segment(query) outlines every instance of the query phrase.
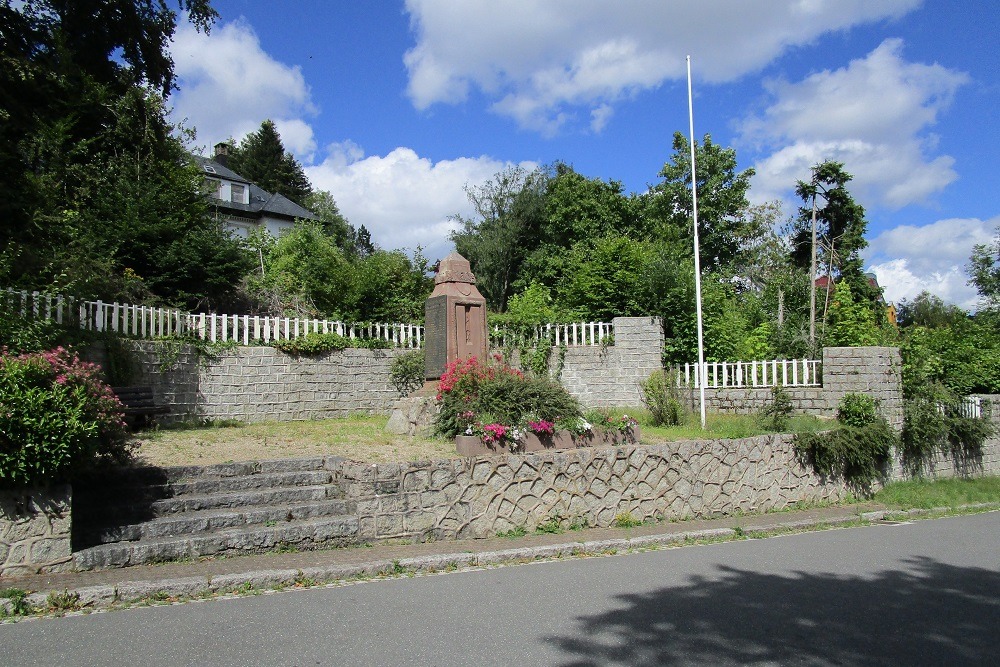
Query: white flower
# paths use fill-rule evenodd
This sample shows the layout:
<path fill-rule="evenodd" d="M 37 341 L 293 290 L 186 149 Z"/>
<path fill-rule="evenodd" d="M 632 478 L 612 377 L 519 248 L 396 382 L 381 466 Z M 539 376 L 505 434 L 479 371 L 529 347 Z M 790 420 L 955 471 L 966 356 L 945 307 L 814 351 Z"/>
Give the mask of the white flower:
<path fill-rule="evenodd" d="M 472 426 L 468 426 L 465 432 L 465 435 L 473 435 L 473 430 Z"/>

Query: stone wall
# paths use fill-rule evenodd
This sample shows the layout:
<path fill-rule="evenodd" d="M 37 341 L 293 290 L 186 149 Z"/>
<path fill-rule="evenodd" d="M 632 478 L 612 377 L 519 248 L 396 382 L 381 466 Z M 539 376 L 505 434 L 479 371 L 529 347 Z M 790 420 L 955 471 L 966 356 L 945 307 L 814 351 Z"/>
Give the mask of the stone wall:
<path fill-rule="evenodd" d="M 140 366 L 132 384 L 152 386 L 157 404 L 170 405 L 171 413 L 157 419 L 162 423 L 198 419 L 232 419 L 246 422 L 299 420 L 339 417 L 358 412 L 387 413 L 400 395 L 391 383 L 389 369 L 392 359 L 404 351 L 400 350 L 345 349 L 312 357 L 295 357 L 270 347 L 242 347 L 213 356 L 200 356 L 192 347 L 142 341 L 133 343 Z"/>
<path fill-rule="evenodd" d="M 663 334 L 660 319 L 652 317 L 614 318 L 614 345 L 603 347 L 576 347 L 568 348 L 559 370 L 560 359 L 550 359 L 550 370 L 558 372 L 562 385 L 586 407 L 607 407 L 611 406 L 632 407 L 642 405 L 642 397 L 639 385 L 655 371 L 662 369 Z"/>
<path fill-rule="evenodd" d="M 780 509 L 802 502 L 841 500 L 848 491 L 843 483 L 821 479 L 797 460 L 790 435 L 772 435 L 738 440 L 677 442 L 662 445 L 580 449 L 539 453 L 390 464 L 341 463 L 339 474 L 349 498 L 357 500 L 361 539 L 415 538 L 420 539 L 445 539 L 490 536 L 522 526 L 531 532 L 540 524 L 555 517 L 567 523 L 584 522 L 590 526 L 611 526 L 620 514 L 631 514 L 634 519 L 677 519 Z"/>
<path fill-rule="evenodd" d="M 71 487 L 65 485 L 49 488 L 18 490 L 0 490 L 0 577 L 67 571 L 72 569 L 71 538 Z"/>
<path fill-rule="evenodd" d="M 848 393 L 864 393 L 878 399 L 881 413 L 897 430 L 902 429 L 903 417 L 901 360 L 898 348 L 888 347 L 840 347 L 823 349 L 822 387 L 787 387 L 795 412 L 834 418 L 841 399 Z M 742 414 L 753 414 L 772 401 L 772 389 L 748 389 L 726 388 L 722 389 L 706 389 L 706 407 L 709 412 L 724 412 Z M 699 396 L 696 389 L 686 389 L 685 394 L 692 409 L 696 409 Z"/>

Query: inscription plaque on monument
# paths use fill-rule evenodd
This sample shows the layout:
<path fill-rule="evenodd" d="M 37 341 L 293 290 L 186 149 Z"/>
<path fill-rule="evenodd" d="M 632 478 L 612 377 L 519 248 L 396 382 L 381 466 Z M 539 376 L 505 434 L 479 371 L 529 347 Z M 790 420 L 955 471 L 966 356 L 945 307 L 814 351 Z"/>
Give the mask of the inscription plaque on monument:
<path fill-rule="evenodd" d="M 448 329 L 447 324 L 448 296 L 443 295 L 429 298 L 425 304 L 425 338 L 424 342 L 425 356 L 425 379 L 439 379 L 443 373 L 448 360 L 447 353 L 447 337 Z"/>

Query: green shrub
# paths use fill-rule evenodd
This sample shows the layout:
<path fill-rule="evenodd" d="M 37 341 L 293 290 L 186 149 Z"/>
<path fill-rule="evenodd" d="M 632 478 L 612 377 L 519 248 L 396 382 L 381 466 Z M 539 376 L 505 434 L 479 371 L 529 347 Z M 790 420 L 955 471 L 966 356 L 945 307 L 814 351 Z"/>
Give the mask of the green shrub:
<path fill-rule="evenodd" d="M 422 386 L 425 379 L 425 355 L 423 350 L 413 350 L 401 354 L 394 358 L 390 365 L 390 380 L 403 397 Z"/>
<path fill-rule="evenodd" d="M 898 442 L 898 437 L 886 420 L 880 418 L 861 427 L 843 425 L 831 431 L 816 433 L 799 433 L 795 435 L 794 445 L 799 456 L 809 461 L 817 473 L 825 477 L 839 477 L 862 488 L 870 486 L 871 482 L 883 475 L 885 467 L 890 459 L 892 449 Z"/>
<path fill-rule="evenodd" d="M 21 353 L 32 353 L 52 349 L 58 346 L 85 342 L 90 333 L 77 329 L 71 329 L 44 318 L 27 318 L 20 315 L 12 297 L 0 291 L 0 344 L 10 352 Z"/>
<path fill-rule="evenodd" d="M 484 363 L 473 358 L 449 363 L 440 381 L 438 398 L 441 408 L 436 421 L 437 430 L 447 437 L 453 437 L 466 431 L 474 423 L 482 425 L 496 424 L 513 427 L 530 419 L 554 422 L 558 419 L 577 418 L 581 415 L 579 404 L 562 386 L 546 377 L 528 375 L 498 362 Z"/>
<path fill-rule="evenodd" d="M 980 454 L 985 440 L 994 434 L 995 428 L 988 417 L 968 417 L 963 414 L 961 398 L 954 392 L 942 385 L 932 385 L 904 402 L 904 422 L 901 439 L 902 456 L 912 468 L 919 469 L 919 463 L 935 452 L 948 453 L 954 455 L 975 456 Z"/>
<path fill-rule="evenodd" d="M 878 401 L 874 398 L 865 394 L 855 393 L 848 393 L 841 400 L 838 406 L 837 420 L 844 425 L 856 427 L 863 427 L 878 420 Z"/>
<path fill-rule="evenodd" d="M 333 351 L 339 351 L 348 348 L 375 349 L 387 349 L 392 346 L 390 342 L 380 338 L 349 338 L 336 333 L 320 333 L 314 332 L 288 340 L 276 341 L 273 346 L 281 351 L 294 356 L 316 356 Z"/>
<path fill-rule="evenodd" d="M 782 386 L 778 385 L 772 387 L 772 400 L 758 412 L 758 419 L 762 427 L 768 430 L 779 432 L 786 430 L 793 410 L 793 406 L 790 393 Z"/>
<path fill-rule="evenodd" d="M 676 426 L 682 424 L 685 418 L 685 409 L 680 397 L 680 391 L 663 370 L 652 372 L 649 378 L 640 385 L 643 403 L 650 412 L 651 426 Z"/>
<path fill-rule="evenodd" d="M 13 486 L 68 480 L 74 472 L 101 460 L 123 461 L 129 457 L 121 404 L 100 377 L 98 366 L 80 361 L 78 357 L 61 348 L 54 351 L 16 356 L 5 352 L 0 355 L 0 485 Z"/>

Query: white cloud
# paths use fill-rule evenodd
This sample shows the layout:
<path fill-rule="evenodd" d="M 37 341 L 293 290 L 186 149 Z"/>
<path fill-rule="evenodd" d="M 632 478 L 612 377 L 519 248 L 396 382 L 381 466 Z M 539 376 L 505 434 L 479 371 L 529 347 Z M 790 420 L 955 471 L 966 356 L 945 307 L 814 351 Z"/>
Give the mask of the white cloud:
<path fill-rule="evenodd" d="M 977 302 L 977 294 L 974 288 L 969 286 L 965 268 L 974 245 L 991 243 L 1000 220 L 999 216 L 988 220 L 972 219 L 945 219 L 920 227 L 904 225 L 885 231 L 872 240 L 863 254 L 885 291 L 887 300 L 897 302 L 903 299 L 912 299 L 925 289 L 948 302 L 954 303 L 968 309 L 974 309 Z"/>
<path fill-rule="evenodd" d="M 476 158 L 461 158 L 435 162 L 419 156 L 411 148 L 399 147 L 384 156 L 364 157 L 363 151 L 352 141 L 329 146 L 327 158 L 320 164 L 306 168 L 306 173 L 316 188 L 331 192 L 341 212 L 356 228 L 363 225 L 370 231 L 375 242 L 386 249 L 423 247 L 426 255 L 433 259 L 442 257 L 453 248 L 447 234 L 458 226 L 448 217 L 457 214 L 472 216 L 472 211 L 463 188 L 467 185 L 474 186 L 482 183 L 510 164 L 484 156 Z M 525 161 L 521 166 L 533 170 L 537 165 Z"/>
<path fill-rule="evenodd" d="M 910 204 L 925 202 L 957 178 L 952 157 L 929 155 L 935 146 L 935 137 L 926 133 L 951 102 L 956 90 L 969 80 L 968 75 L 937 65 L 910 63 L 901 58 L 902 40 L 888 39 L 864 58 L 855 60 L 841 70 L 816 72 L 799 82 L 773 81 L 765 85 L 774 100 L 761 116 L 745 121 L 741 141 L 776 151 L 756 164 L 753 197 L 759 201 L 777 198 L 790 191 L 796 180 L 808 180 L 810 167 L 826 159 L 840 161 L 854 177 L 850 189 L 862 202 L 897 209 Z"/>
<path fill-rule="evenodd" d="M 174 119 L 188 119 L 188 125 L 197 128 L 197 144 L 208 146 L 231 137 L 238 140 L 246 134 L 259 128 L 261 122 L 269 118 L 275 121 L 287 149 L 302 159 L 309 159 L 316 148 L 311 127 L 304 119 L 318 113 L 311 100 L 311 92 L 299 68 L 282 64 L 263 51 L 252 27 L 242 20 L 216 26 L 210 34 L 199 32 L 187 22 L 180 22 L 170 49 L 179 83 L 179 89 L 171 98 Z"/>
<path fill-rule="evenodd" d="M 437 103 L 455 104 L 465 101 L 474 87 L 493 100 L 494 111 L 515 118 L 523 126 L 550 134 L 577 117 L 572 110 L 578 106 L 590 114 L 669 80 L 685 77 L 685 54 L 691 54 L 699 77 L 712 82 L 731 81 L 763 67 L 791 47 L 808 43 L 825 33 L 868 22 L 899 17 L 920 4 L 921 0 L 770 0 L 764 3 L 742 3 L 725 0 L 690 0 L 682 3 L 651 0 L 613 3 L 602 0 L 510 0 L 501 3 L 494 0 L 406 0 L 416 43 L 403 57 L 409 73 L 408 93 L 415 107 L 423 110 Z M 606 111 L 590 117 L 598 132 L 609 115 Z"/>

